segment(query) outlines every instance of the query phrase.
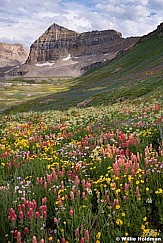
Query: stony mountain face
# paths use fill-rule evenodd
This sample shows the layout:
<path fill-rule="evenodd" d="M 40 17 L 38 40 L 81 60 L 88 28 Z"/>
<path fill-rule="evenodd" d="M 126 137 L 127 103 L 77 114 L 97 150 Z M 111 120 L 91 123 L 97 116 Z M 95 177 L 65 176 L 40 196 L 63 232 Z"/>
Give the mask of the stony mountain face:
<path fill-rule="evenodd" d="M 20 64 L 26 61 L 27 58 L 29 53 L 28 52 L 21 44 L 12 44 L 0 43 L 0 67 L 12 66 Z"/>
<path fill-rule="evenodd" d="M 56 24 L 52 24 L 31 46 L 29 56 L 26 63 L 28 64 L 43 63 L 49 61 L 54 61 L 68 57 L 79 57 L 83 56 L 103 54 L 110 53 L 115 53 L 123 49 L 129 48 L 137 42 L 138 38 L 135 37 L 127 38 L 128 39 L 122 38 L 122 34 L 114 30 L 95 31 L 80 33 L 67 29 Z"/>
<path fill-rule="evenodd" d="M 139 37 L 122 38 L 122 34 L 114 30 L 95 31 L 80 33 L 68 29 L 58 25 L 54 23 L 32 44 L 30 48 L 30 52 L 26 63 L 9 71 L 5 75 L 5 79 L 13 78 L 13 76 L 24 76 L 24 78 L 35 77 L 61 77 L 65 76 L 76 77 L 81 75 L 91 68 L 97 67 L 112 59 L 116 57 L 117 53 L 127 49 L 134 45 L 139 39 Z"/>

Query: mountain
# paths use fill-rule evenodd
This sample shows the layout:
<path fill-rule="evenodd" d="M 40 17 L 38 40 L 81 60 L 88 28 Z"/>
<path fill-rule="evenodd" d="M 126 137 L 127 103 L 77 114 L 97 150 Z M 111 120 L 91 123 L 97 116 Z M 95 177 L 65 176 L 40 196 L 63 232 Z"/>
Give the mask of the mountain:
<path fill-rule="evenodd" d="M 0 43 L 0 67 L 10 66 L 17 65 L 21 63 L 25 62 L 28 56 L 28 51 L 20 44 L 12 44 Z"/>
<path fill-rule="evenodd" d="M 49 27 L 47 31 L 42 35 L 31 45 L 30 52 L 27 63 L 34 63 L 51 61 L 55 61 L 59 59 L 66 58 L 69 56 L 76 57 L 91 55 L 103 54 L 110 53 L 114 53 L 121 50 L 121 49 L 125 49 L 129 47 L 137 42 L 137 38 L 122 38 L 122 34 L 114 30 L 94 31 L 82 33 L 78 33 L 74 31 L 67 29 L 56 24 L 54 24 Z"/>
<path fill-rule="evenodd" d="M 83 74 L 88 69 L 93 67 L 97 67 L 103 64 L 106 60 L 110 60 L 114 58 L 119 51 L 125 50 L 129 48 L 135 44 L 139 39 L 138 37 L 122 38 L 122 34 L 114 30 L 95 31 L 80 33 L 68 29 L 58 25 L 54 23 L 31 45 L 29 55 L 25 65 L 8 74 L 12 76 L 13 74 L 19 76 L 19 73 L 23 74 L 27 77 L 43 77 L 66 76 L 79 76 Z"/>
<path fill-rule="evenodd" d="M 60 110 L 68 109 L 73 106 L 83 107 L 85 106 L 105 104 L 131 100 L 136 103 L 143 99 L 147 102 L 151 99 L 155 99 L 155 103 L 158 99 L 162 99 L 163 103 L 163 22 L 154 31 L 140 38 L 140 40 L 131 48 L 126 51 L 122 52 L 110 61 L 107 61 L 104 65 L 90 69 L 82 76 L 66 82 L 61 79 L 56 80 L 56 87 L 63 84 L 67 87 L 65 90 L 55 93 L 51 92 L 48 96 L 41 97 L 31 100 L 29 100 L 12 109 L 12 112 L 29 111 L 27 110 L 42 111 L 55 109 Z"/>
<path fill-rule="evenodd" d="M 29 52 L 20 44 L 14 44 L 0 43 L 0 78 L 3 78 L 5 73 L 12 69 L 16 66 L 18 66 L 25 62 L 27 59 Z"/>

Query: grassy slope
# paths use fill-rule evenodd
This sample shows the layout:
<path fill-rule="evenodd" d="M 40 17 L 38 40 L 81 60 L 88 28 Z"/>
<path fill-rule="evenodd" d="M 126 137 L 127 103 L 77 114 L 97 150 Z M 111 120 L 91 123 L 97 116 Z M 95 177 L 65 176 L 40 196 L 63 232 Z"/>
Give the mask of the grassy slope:
<path fill-rule="evenodd" d="M 76 106 L 78 103 L 90 98 L 93 101 L 88 105 L 98 105 L 102 103 L 106 104 L 109 102 L 116 102 L 121 96 L 124 99 L 132 99 L 143 96 L 147 98 L 152 97 L 162 96 L 163 88 L 163 38 L 158 38 L 154 36 L 144 42 L 138 44 L 130 50 L 115 59 L 111 62 L 102 67 L 90 70 L 83 76 L 75 80 L 75 84 L 68 90 L 52 94 L 46 97 L 38 98 L 32 101 L 27 101 L 19 107 L 13 107 L 12 112 L 26 111 L 30 110 L 41 111 L 55 109 L 63 110 L 72 106 Z"/>

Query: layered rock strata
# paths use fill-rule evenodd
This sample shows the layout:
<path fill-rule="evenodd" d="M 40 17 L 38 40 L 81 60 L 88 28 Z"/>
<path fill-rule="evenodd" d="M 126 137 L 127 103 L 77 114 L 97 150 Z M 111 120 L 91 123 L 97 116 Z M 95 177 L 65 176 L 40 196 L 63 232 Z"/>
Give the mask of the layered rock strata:
<path fill-rule="evenodd" d="M 0 67 L 12 66 L 20 64 L 26 61 L 29 53 L 21 44 L 12 44 L 0 43 Z"/>
<path fill-rule="evenodd" d="M 51 62 L 68 57 L 77 57 L 91 55 L 95 55 L 109 53 L 115 53 L 123 49 L 126 49 L 135 44 L 139 39 L 135 37 L 126 38 L 122 38 L 122 34 L 114 30 L 95 31 L 80 33 L 67 29 L 56 24 L 52 24 L 31 46 L 29 56 L 26 63 L 28 64 L 43 63 L 49 61 Z"/>

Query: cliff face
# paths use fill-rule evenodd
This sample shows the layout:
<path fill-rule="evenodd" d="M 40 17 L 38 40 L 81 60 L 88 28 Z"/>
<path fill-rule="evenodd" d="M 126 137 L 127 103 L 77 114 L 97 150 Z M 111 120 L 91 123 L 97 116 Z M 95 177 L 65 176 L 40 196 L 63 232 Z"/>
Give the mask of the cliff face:
<path fill-rule="evenodd" d="M 12 44 L 0 43 L 0 67 L 11 66 L 17 65 L 21 63 L 25 62 L 28 56 L 28 51 L 20 44 Z"/>
<path fill-rule="evenodd" d="M 95 31 L 89 32 L 80 33 L 67 29 L 56 24 L 54 24 L 49 27 L 45 33 L 44 33 L 31 45 L 30 52 L 27 62 L 29 64 L 39 63 L 43 63 L 49 61 L 54 61 L 68 57 L 77 57 L 89 55 L 94 55 L 108 53 L 114 53 L 124 49 L 128 48 L 133 45 L 138 41 L 138 38 L 131 37 L 126 39 L 122 37 L 121 33 L 114 30 Z"/>

